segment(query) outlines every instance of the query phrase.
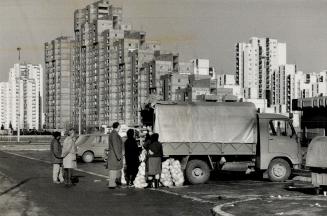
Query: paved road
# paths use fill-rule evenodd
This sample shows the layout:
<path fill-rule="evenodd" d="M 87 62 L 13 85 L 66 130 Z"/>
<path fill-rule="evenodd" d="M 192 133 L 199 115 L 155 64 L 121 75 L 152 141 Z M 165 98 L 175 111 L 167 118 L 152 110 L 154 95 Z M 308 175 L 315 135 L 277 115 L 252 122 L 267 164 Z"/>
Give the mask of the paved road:
<path fill-rule="evenodd" d="M 151 190 L 120 189 L 115 191 L 105 190 L 105 179 L 106 171 L 101 162 L 89 164 L 79 163 L 79 175 L 83 176 L 78 186 L 68 189 L 61 186 L 51 184 L 49 164 L 45 163 L 48 159 L 48 152 L 27 151 L 0 153 L 0 170 L 18 181 L 31 178 L 20 188 L 49 215 L 73 215 L 77 214 L 84 215 L 211 215 L 211 209 L 218 213 L 217 215 L 314 215 L 327 215 L 327 197 L 313 195 L 314 191 L 310 188 L 299 190 L 285 190 L 286 186 L 293 183 L 292 181 L 284 183 L 276 183 L 264 181 L 252 176 L 248 177 L 244 175 L 231 175 L 218 176 L 207 184 L 201 185 L 193 185 L 177 188 L 161 188 L 155 191 Z M 33 160 L 12 155 L 12 153 L 21 155 L 30 158 L 34 158 L 41 161 Z M 95 173 L 91 175 L 86 173 Z M 59 208 L 60 214 L 57 213 Z"/>
<path fill-rule="evenodd" d="M 49 164 L 16 156 L 2 152 L 0 152 L 0 171 L 15 180 L 22 192 L 40 208 L 40 215 L 49 215 L 72 216 L 76 215 L 80 216 L 103 215 L 124 215 L 128 216 L 147 215 L 210 215 L 210 209 L 214 206 L 210 203 L 205 203 L 197 202 L 195 206 L 194 201 L 158 191 L 148 190 L 126 189 L 108 190 L 105 186 L 107 182 L 99 177 L 80 172 L 76 173 L 81 176 L 79 185 L 71 188 L 66 188 L 62 185 L 56 185 L 51 183 L 50 173 L 51 171 Z"/>

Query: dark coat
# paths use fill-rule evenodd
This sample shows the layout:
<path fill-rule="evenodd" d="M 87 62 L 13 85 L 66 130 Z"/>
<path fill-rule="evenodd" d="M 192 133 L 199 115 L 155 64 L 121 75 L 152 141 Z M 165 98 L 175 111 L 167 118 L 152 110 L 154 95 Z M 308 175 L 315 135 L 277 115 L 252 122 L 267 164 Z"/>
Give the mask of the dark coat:
<path fill-rule="evenodd" d="M 53 138 L 50 145 L 50 154 L 51 160 L 53 164 L 62 164 L 62 160 L 63 161 L 61 156 L 62 154 L 62 147 L 58 140 L 54 138 Z"/>
<path fill-rule="evenodd" d="M 125 142 L 124 144 L 125 148 L 125 154 L 126 166 L 126 170 L 127 180 L 133 181 L 135 178 L 137 174 L 139 165 L 139 155 L 140 151 L 138 147 L 138 145 L 135 139 L 133 138 L 128 138 Z"/>
<path fill-rule="evenodd" d="M 113 130 L 109 135 L 109 144 L 108 165 L 108 169 L 111 170 L 119 170 L 123 168 L 123 161 L 122 150 L 123 144 L 122 139 L 116 130 Z"/>
<path fill-rule="evenodd" d="M 156 141 L 148 143 L 147 149 L 148 153 L 147 157 L 146 170 L 147 175 L 153 175 L 160 174 L 162 169 L 162 164 L 161 162 L 163 154 L 162 144 L 160 142 Z M 150 150 L 152 153 L 154 154 L 150 154 Z"/>
<path fill-rule="evenodd" d="M 154 141 L 156 142 L 152 142 L 148 143 L 147 147 L 147 151 L 151 150 L 153 153 L 152 155 L 148 154 L 148 157 L 162 157 L 163 155 L 163 151 L 162 144 L 160 142 Z"/>
<path fill-rule="evenodd" d="M 139 150 L 138 145 L 135 139 L 133 137 L 132 139 L 128 138 L 125 142 L 124 144 L 125 150 L 125 157 L 127 166 L 130 165 L 135 164 L 139 162 Z"/>

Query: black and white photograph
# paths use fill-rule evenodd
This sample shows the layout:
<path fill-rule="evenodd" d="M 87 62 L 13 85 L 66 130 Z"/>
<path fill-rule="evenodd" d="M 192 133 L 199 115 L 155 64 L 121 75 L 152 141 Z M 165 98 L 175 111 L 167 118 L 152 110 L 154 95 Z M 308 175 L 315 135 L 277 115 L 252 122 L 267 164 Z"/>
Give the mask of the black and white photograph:
<path fill-rule="evenodd" d="M 0 216 L 271 216 L 327 216 L 327 0 L 0 0 Z"/>

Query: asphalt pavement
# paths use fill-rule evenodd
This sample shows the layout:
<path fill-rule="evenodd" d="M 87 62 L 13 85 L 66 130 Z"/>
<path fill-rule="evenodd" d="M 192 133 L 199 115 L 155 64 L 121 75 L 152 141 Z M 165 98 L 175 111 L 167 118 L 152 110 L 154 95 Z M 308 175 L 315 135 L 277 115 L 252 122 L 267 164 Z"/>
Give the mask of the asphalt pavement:
<path fill-rule="evenodd" d="M 276 183 L 263 180 L 254 175 L 250 176 L 239 174 L 226 173 L 214 176 L 208 184 L 198 185 L 186 185 L 182 187 L 166 188 L 162 187 L 157 190 L 125 188 L 114 190 L 106 189 L 106 178 L 107 172 L 101 161 L 89 164 L 83 163 L 78 164 L 79 170 L 76 174 L 80 176 L 80 182 L 76 187 L 66 188 L 62 185 L 55 185 L 51 183 L 51 168 L 47 151 L 14 151 L 12 152 L 0 152 L 0 171 L 14 179 L 17 184 L 24 182 L 18 186 L 39 209 L 40 215 L 169 215 L 260 215 L 327 215 L 327 197 L 320 195 L 315 195 L 313 188 L 308 183 L 289 181 L 281 183 Z M 303 185 L 299 188 L 290 189 L 288 185 Z"/>
<path fill-rule="evenodd" d="M 135 216 L 140 215 L 210 215 L 211 203 L 197 203 L 194 206 L 194 200 L 183 199 L 174 195 L 153 190 L 124 188 L 111 190 L 107 189 L 106 184 L 106 179 L 83 172 L 78 172 L 74 173 L 80 177 L 80 181 L 76 186 L 69 188 L 64 187 L 64 185 L 52 183 L 51 175 L 52 169 L 50 164 L 40 161 L 17 156 L 0 151 L 0 171 L 15 181 L 15 185 L 31 200 L 32 200 L 39 209 L 40 215 L 80 216 L 105 215 Z"/>

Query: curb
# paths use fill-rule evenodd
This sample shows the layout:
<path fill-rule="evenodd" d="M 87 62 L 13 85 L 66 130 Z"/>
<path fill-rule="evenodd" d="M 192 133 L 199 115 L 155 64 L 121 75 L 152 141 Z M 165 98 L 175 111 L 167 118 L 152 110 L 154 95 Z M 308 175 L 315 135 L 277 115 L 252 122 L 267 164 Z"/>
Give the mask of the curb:
<path fill-rule="evenodd" d="M 12 151 L 24 151 L 28 150 L 33 151 L 43 151 L 50 150 L 50 146 L 48 144 L 44 145 L 46 144 L 8 144 L 10 145 L 6 144 L 8 145 L 0 145 L 0 150 L 3 151 L 9 150 Z"/>

